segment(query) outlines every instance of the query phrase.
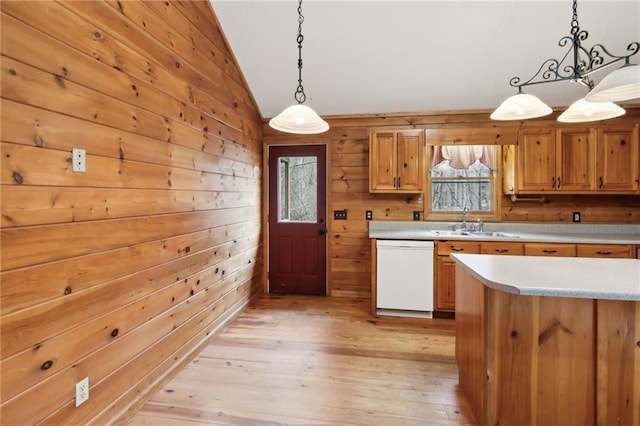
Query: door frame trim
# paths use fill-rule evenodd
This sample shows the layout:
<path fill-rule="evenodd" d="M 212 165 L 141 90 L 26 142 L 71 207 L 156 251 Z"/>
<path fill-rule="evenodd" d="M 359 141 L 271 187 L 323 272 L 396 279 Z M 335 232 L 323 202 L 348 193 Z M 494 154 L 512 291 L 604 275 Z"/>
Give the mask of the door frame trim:
<path fill-rule="evenodd" d="M 263 174 L 262 208 L 263 250 L 263 275 L 264 279 L 263 286 L 263 291 L 269 294 L 269 193 L 269 150 L 271 146 L 323 146 L 325 155 L 325 210 L 325 223 L 327 231 L 326 235 L 327 241 L 325 245 L 325 288 L 326 296 L 330 298 L 332 287 L 331 285 L 329 247 L 330 223 L 331 223 L 329 215 L 330 209 L 330 181 L 331 159 L 327 143 L 322 142 L 320 143 L 267 143 L 263 144 Z"/>

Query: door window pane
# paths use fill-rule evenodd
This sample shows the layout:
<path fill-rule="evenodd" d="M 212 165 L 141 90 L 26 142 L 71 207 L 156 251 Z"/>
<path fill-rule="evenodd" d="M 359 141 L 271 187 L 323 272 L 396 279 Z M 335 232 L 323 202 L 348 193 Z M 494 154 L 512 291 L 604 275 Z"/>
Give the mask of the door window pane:
<path fill-rule="evenodd" d="M 282 222 L 286 221 L 293 222 L 317 222 L 317 158 L 313 156 L 308 157 L 280 157 L 278 164 L 279 169 L 278 174 L 278 221 Z"/>

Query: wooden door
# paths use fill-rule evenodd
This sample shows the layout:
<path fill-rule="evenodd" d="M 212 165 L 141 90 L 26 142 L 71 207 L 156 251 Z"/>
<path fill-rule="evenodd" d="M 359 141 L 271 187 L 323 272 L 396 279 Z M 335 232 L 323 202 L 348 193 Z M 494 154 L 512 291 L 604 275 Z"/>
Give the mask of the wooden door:
<path fill-rule="evenodd" d="M 401 191 L 407 191 L 418 192 L 422 191 L 425 176 L 424 171 L 424 131 L 406 131 L 397 134 L 397 169 L 398 177 L 397 188 Z"/>
<path fill-rule="evenodd" d="M 268 272 L 269 292 L 327 295 L 326 269 L 326 145 L 307 145 L 305 146 L 270 146 L 268 155 L 269 179 L 268 190 L 269 210 Z"/>
<path fill-rule="evenodd" d="M 370 141 L 369 188 L 371 192 L 394 192 L 396 189 L 397 172 L 396 167 L 397 151 L 396 136 L 395 132 L 378 132 L 371 134 Z"/>
<path fill-rule="evenodd" d="M 637 193 L 639 186 L 638 180 L 639 176 L 640 150 L 638 146 L 638 126 L 631 128 L 600 128 L 597 132 L 597 145 L 598 149 L 597 162 L 597 187 L 598 191 L 617 193 Z"/>
<path fill-rule="evenodd" d="M 594 129 L 584 128 L 577 128 L 575 129 L 558 129 L 556 137 L 556 189 L 560 191 L 572 193 L 578 192 L 591 191 L 595 189 L 595 169 L 596 165 L 595 150 L 596 135 Z"/>
<path fill-rule="evenodd" d="M 529 129 L 521 129 L 519 132 L 517 154 L 517 185 L 519 192 L 540 192 L 553 191 L 556 189 L 555 140 L 555 130 L 548 128 L 533 128 Z"/>

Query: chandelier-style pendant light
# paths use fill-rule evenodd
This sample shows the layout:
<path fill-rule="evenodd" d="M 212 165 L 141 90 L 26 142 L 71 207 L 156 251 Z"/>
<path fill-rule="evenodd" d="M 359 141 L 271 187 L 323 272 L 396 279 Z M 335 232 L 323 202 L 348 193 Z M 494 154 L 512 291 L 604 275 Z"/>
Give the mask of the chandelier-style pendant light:
<path fill-rule="evenodd" d="M 302 29 L 302 24 L 304 20 L 302 13 L 302 0 L 299 0 L 298 7 L 298 32 L 297 39 L 299 56 L 298 61 L 298 85 L 294 94 L 294 98 L 298 103 L 288 107 L 275 117 L 269 121 L 270 127 L 283 132 L 298 134 L 316 134 L 324 132 L 329 129 L 329 125 L 308 106 L 303 105 L 306 99 L 302 82 L 302 44 L 303 40 Z"/>
<path fill-rule="evenodd" d="M 612 55 L 602 44 L 596 44 L 588 50 L 581 43 L 589 37 L 587 31 L 580 30 L 577 15 L 577 0 L 573 0 L 573 14 L 571 22 L 571 35 L 562 37 L 558 44 L 562 47 L 569 45 L 569 49 L 561 59 L 547 59 L 530 79 L 522 83 L 520 77 L 513 77 L 510 81 L 510 86 L 518 88 L 518 93 L 504 101 L 490 116 L 493 120 L 521 120 L 539 117 L 550 114 L 553 110 L 535 96 L 522 93 L 522 88 L 526 86 L 559 81 L 568 81 L 580 83 L 591 91 L 585 97 L 575 102 L 562 114 L 557 118 L 560 122 L 585 122 L 602 120 L 617 117 L 625 113 L 624 109 L 612 103 L 614 102 L 640 98 L 640 66 L 630 63 L 630 57 L 640 52 L 640 42 L 632 42 L 627 47 L 627 55 L 620 56 Z M 588 77 L 593 73 L 623 60 L 625 61 L 624 66 L 608 75 L 594 89 L 594 82 Z"/>

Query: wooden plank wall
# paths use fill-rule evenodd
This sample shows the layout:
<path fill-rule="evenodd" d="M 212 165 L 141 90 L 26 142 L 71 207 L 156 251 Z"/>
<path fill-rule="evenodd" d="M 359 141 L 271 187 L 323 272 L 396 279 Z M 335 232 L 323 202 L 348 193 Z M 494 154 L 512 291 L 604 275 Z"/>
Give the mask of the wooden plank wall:
<path fill-rule="evenodd" d="M 2 1 L 1 198 L 1 420 L 3 424 L 104 424 L 127 415 L 203 345 L 220 327 L 263 290 L 263 260 L 261 234 L 262 119 L 208 2 L 110 1 L 60 2 Z M 74 384 L 86 376 L 90 381 L 90 399 L 78 408 L 74 407 Z M 73 147 L 87 150 L 87 173 L 72 173 L 70 159 Z"/>
<path fill-rule="evenodd" d="M 324 117 L 332 127 L 327 133 L 307 136 L 289 135 L 271 130 L 265 119 L 263 130 L 265 144 L 301 144 L 322 143 L 328 145 L 330 178 L 328 201 L 330 295 L 341 297 L 370 297 L 371 253 L 365 210 L 373 210 L 374 220 L 412 220 L 413 210 L 423 210 L 423 195 L 414 196 L 386 194 L 369 194 L 368 189 L 368 133 L 375 130 L 483 127 L 557 126 L 557 112 L 548 117 L 524 122 L 508 122 L 500 123 L 489 120 L 490 111 L 459 111 L 454 112 L 414 114 L 384 114 Z M 640 196 L 547 196 L 544 203 L 528 201 L 512 201 L 507 195 L 501 198 L 502 221 L 509 222 L 564 223 L 572 221 L 572 211 L 581 211 L 583 222 L 598 223 L 640 223 Z M 608 125 L 638 123 L 640 119 L 640 108 L 636 105 L 628 108 L 625 116 L 604 122 Z M 336 221 L 332 219 L 332 210 L 348 209 L 348 221 Z"/>

